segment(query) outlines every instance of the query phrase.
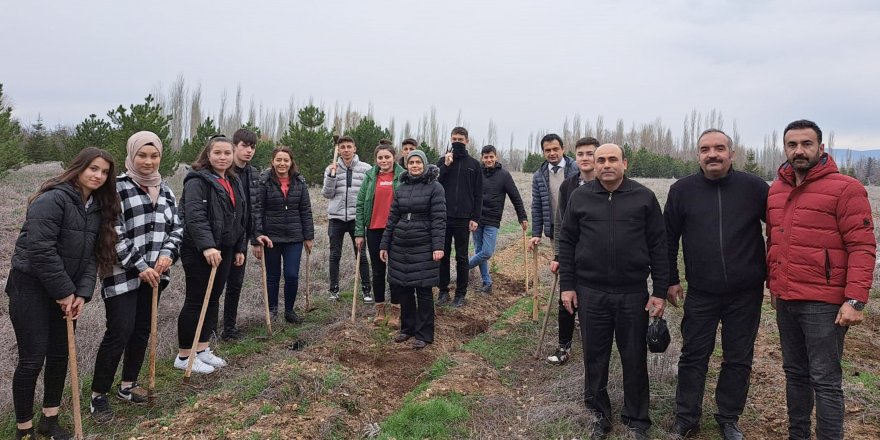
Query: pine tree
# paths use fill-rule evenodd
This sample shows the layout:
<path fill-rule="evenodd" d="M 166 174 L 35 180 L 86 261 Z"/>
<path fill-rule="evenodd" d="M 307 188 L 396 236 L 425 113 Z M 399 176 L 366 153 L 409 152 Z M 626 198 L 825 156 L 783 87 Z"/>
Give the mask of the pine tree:
<path fill-rule="evenodd" d="M 372 162 L 373 152 L 381 139 L 392 139 L 393 135 L 388 129 L 384 129 L 375 123 L 373 119 L 369 117 L 362 118 L 356 127 L 346 130 L 344 134 L 353 138 L 360 154 L 359 159 L 364 162 Z"/>
<path fill-rule="evenodd" d="M 38 116 L 37 122 L 33 124 L 27 134 L 24 150 L 27 162 L 32 163 L 39 163 L 54 160 L 59 155 L 52 151 L 54 148 L 51 144 L 47 131 L 43 122 L 42 118 Z"/>
<path fill-rule="evenodd" d="M 215 123 L 211 117 L 207 117 L 197 128 L 195 134 L 192 138 L 187 140 L 182 144 L 180 154 L 180 162 L 187 164 L 193 163 L 201 151 L 207 143 L 210 137 L 218 133 Z"/>
<path fill-rule="evenodd" d="M 110 123 L 102 119 L 97 118 L 96 114 L 91 114 L 88 118 L 84 120 L 75 127 L 73 136 L 65 145 L 61 152 L 61 157 L 62 165 L 66 166 L 81 150 L 87 147 L 94 147 L 106 149 L 110 146 L 111 142 L 112 127 Z M 121 168 L 124 164 L 117 164 L 117 170 L 121 172 Z"/>
<path fill-rule="evenodd" d="M 0 84 L 0 172 L 2 172 L 19 166 L 24 162 L 25 158 L 24 154 L 21 148 L 23 137 L 22 139 L 21 129 L 17 121 L 12 118 L 12 107 L 6 105 L 3 99 L 2 84 Z"/>
<path fill-rule="evenodd" d="M 290 147 L 301 173 L 309 184 L 316 185 L 322 184 L 324 171 L 327 165 L 332 161 L 334 147 L 332 134 L 324 125 L 326 113 L 314 105 L 310 104 L 298 111 L 297 120 L 290 123 L 286 132 L 280 140 L 281 144 Z"/>
<path fill-rule="evenodd" d="M 757 163 L 756 159 L 756 155 L 754 151 L 749 149 L 746 154 L 746 163 L 742 171 L 753 174 L 762 178 L 765 178 L 766 173 L 764 169 Z"/>
<path fill-rule="evenodd" d="M 171 149 L 170 129 L 171 115 L 163 115 L 161 105 L 156 102 L 152 95 L 148 95 L 143 104 L 132 105 L 127 109 L 122 106 L 108 112 L 108 116 L 114 127 L 111 136 L 111 142 L 107 150 L 117 159 L 117 168 L 123 170 L 126 153 L 125 149 L 128 138 L 133 134 L 139 131 L 149 131 L 155 133 L 160 139 L 164 147 L 159 171 L 164 177 L 173 174 L 179 163 L 179 152 Z"/>
<path fill-rule="evenodd" d="M 426 158 L 429 164 L 436 164 L 439 160 L 440 156 L 436 148 L 429 146 L 426 141 L 422 141 L 420 144 L 418 149 L 422 151 L 426 154 Z"/>
<path fill-rule="evenodd" d="M 529 153 L 524 162 L 522 167 L 522 171 L 526 173 L 533 173 L 538 170 L 544 161 L 545 160 L 543 154 L 539 153 Z"/>

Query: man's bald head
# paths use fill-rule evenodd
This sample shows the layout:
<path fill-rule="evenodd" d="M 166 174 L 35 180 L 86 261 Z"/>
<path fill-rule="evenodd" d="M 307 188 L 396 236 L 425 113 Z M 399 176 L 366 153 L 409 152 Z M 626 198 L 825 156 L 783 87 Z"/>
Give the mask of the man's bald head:
<path fill-rule="evenodd" d="M 619 153 L 619 159 L 621 160 L 626 159 L 624 149 L 620 146 L 616 144 L 611 143 L 607 143 L 599 146 L 594 154 L 598 155 L 603 148 L 607 149 L 603 151 L 607 151 L 610 149 L 617 150 Z"/>
<path fill-rule="evenodd" d="M 594 155 L 594 159 L 597 178 L 606 189 L 610 191 L 616 190 L 623 180 L 627 164 L 624 151 L 618 144 L 602 144 L 596 151 Z"/>

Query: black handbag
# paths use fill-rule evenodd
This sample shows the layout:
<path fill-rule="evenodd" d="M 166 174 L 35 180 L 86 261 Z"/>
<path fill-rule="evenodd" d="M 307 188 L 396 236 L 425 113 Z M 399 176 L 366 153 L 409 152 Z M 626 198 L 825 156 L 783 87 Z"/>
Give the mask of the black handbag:
<path fill-rule="evenodd" d="M 662 318 L 654 318 L 647 328 L 646 340 L 649 351 L 653 353 L 662 353 L 666 351 L 671 341 L 671 337 L 668 329 L 666 320 Z"/>

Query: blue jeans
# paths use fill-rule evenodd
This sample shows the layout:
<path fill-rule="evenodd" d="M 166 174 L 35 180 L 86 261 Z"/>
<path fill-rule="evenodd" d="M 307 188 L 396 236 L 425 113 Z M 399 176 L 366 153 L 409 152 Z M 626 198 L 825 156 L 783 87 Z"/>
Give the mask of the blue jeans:
<path fill-rule="evenodd" d="M 498 228 L 490 226 L 479 226 L 473 233 L 473 238 L 475 249 L 475 254 L 469 259 L 468 268 L 469 269 L 479 266 L 483 285 L 491 285 L 492 281 L 489 272 L 488 261 L 493 255 L 495 251 Z"/>
<path fill-rule="evenodd" d="M 289 312 L 293 309 L 297 295 L 300 263 L 303 246 L 302 242 L 295 243 L 275 243 L 272 248 L 264 247 L 269 303 L 269 308 L 273 313 L 277 311 L 280 282 L 283 261 L 283 271 L 285 284 L 284 289 L 284 310 Z"/>
<path fill-rule="evenodd" d="M 786 392 L 790 439 L 810 439 L 811 415 L 815 401 L 816 415 L 816 438 L 820 440 L 829 439 L 843 439 L 844 403 L 841 362 L 845 335 L 848 327 L 836 325 L 835 321 L 840 305 L 811 301 L 787 301 L 779 299 L 777 303 L 777 322 L 783 358 L 783 367 L 786 377 Z"/>

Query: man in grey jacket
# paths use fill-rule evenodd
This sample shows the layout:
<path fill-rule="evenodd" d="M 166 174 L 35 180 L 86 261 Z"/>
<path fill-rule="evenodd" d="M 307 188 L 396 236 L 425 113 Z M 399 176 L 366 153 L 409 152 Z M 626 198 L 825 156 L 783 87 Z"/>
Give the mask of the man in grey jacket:
<path fill-rule="evenodd" d="M 366 173 L 371 169 L 370 165 L 359 161 L 356 151 L 356 145 L 352 137 L 344 136 L 338 139 L 336 147 L 339 156 L 336 162 L 332 163 L 326 168 L 323 181 L 322 196 L 330 201 L 328 205 L 328 232 L 330 245 L 329 268 L 329 299 L 338 301 L 339 295 L 339 268 L 342 252 L 342 247 L 345 234 L 349 234 L 355 254 L 358 250 L 354 239 L 357 196 Z M 359 273 L 361 280 L 364 302 L 369 303 L 373 301 L 371 290 L 369 270 L 369 262 L 367 256 L 361 256 Z"/>

